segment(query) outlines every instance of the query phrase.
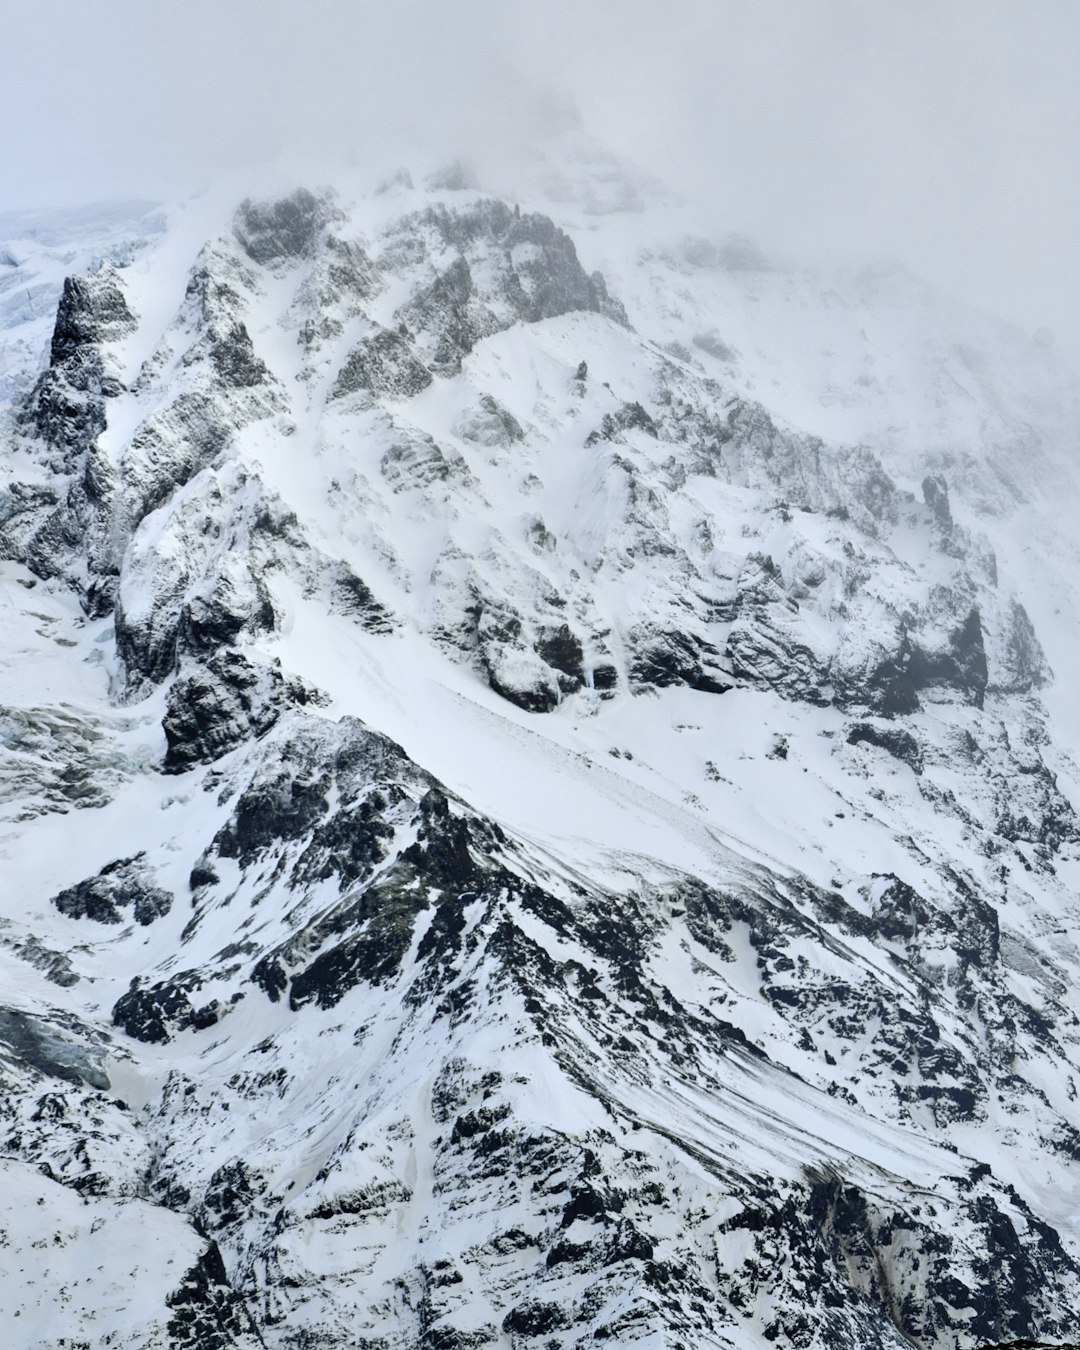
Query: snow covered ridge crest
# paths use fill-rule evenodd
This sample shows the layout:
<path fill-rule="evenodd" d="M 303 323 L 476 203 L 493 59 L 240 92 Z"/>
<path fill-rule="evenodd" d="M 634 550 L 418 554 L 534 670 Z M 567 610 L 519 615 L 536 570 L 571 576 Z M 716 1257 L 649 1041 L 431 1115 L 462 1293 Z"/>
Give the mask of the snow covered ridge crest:
<path fill-rule="evenodd" d="M 1075 650 L 1037 617 L 1065 599 L 1053 519 L 1039 499 L 1061 417 L 991 400 L 967 376 L 956 424 L 999 428 L 950 488 L 942 447 L 901 435 L 902 400 L 880 435 L 842 444 L 770 407 L 752 325 L 780 283 L 805 307 L 813 286 L 717 248 L 647 247 L 615 216 L 580 229 L 447 180 L 427 192 L 402 182 L 352 206 L 330 193 L 243 204 L 227 227 L 197 240 L 177 227 L 62 286 L 44 365 L 11 411 L 0 519 L 5 591 L 0 828 L 24 885 L 0 919 L 3 1172 L 16 1205 L 1 1249 L 10 1345 L 520 1347 L 596 1345 L 962 1347 L 1069 1334 L 1080 1293 L 1077 948 L 1076 736 L 1053 693 Z M 987 514 L 1008 437 L 1022 421 L 1040 452 L 1008 468 L 1027 491 Z M 866 282 L 843 300 L 887 350 L 888 305 L 866 319 Z M 91 1244 L 91 1233 L 134 1223 L 140 1243 Z M 885 398 L 881 369 L 850 397 Z"/>
<path fill-rule="evenodd" d="M 240 208 L 234 239 L 207 245 L 189 276 L 177 316 L 125 387 L 118 377 L 121 344 L 135 326 L 114 271 L 65 283 L 48 370 L 38 383 L 23 422 L 50 448 L 51 483 L 12 485 L 6 512 L 8 548 L 46 576 L 69 576 L 91 615 L 118 611 L 121 650 L 132 692 L 176 669 L 194 604 L 237 632 L 273 627 L 266 589 L 236 556 L 254 556 L 262 579 L 291 514 L 264 482 L 269 465 L 234 453 L 236 436 L 250 424 L 278 443 L 314 419 L 324 441 L 356 426 L 381 450 L 376 477 L 350 462 L 354 502 L 374 494 L 383 520 L 371 523 L 381 567 L 399 587 L 428 589 L 432 636 L 478 665 L 496 690 L 530 710 L 551 710 L 567 692 L 621 682 L 719 688 L 737 677 L 826 701 L 910 712 L 922 687 L 947 685 L 979 703 L 988 684 L 1016 691 L 1039 684 L 1045 665 L 1023 608 L 998 588 L 994 555 L 953 523 L 943 479 L 927 478 L 921 504 L 899 492 L 872 454 L 781 431 L 763 408 L 728 394 L 716 381 L 631 334 L 599 275 L 585 276 L 569 238 L 546 219 L 482 199 L 453 211 L 440 202 L 390 222 L 376 248 L 329 232 L 343 214 L 328 201 L 301 192 L 282 203 Z M 547 415 L 598 452 L 567 466 L 567 437 L 538 426 L 535 400 L 523 422 L 483 383 L 515 386 L 512 344 L 489 341 L 521 324 L 542 325 L 541 348 L 600 345 L 602 374 L 632 369 L 648 401 L 627 398 L 577 360 Z M 595 508 L 553 532 L 539 512 L 502 545 L 476 552 L 475 525 L 506 531 L 504 503 L 530 493 L 538 440 Z M 425 576 L 395 555 L 411 511 L 450 502 L 455 494 L 469 510 Z M 742 504 L 733 486 L 773 493 L 780 534 L 771 552 L 725 539 L 718 549 L 711 523 Z M 285 313 L 263 315 L 297 342 L 277 373 L 255 350 L 245 319 L 285 291 Z M 208 495 L 248 532 L 241 542 L 193 523 Z M 619 588 L 616 614 L 580 574 L 636 572 L 638 585 Z M 918 568 L 881 538 L 902 522 L 909 550 L 953 560 Z M 895 587 L 863 595 L 862 574 L 883 558 L 894 564 Z M 448 446 L 425 423 L 448 396 L 457 402 Z M 429 389 L 436 374 L 453 376 L 484 338 L 484 352 L 452 391 Z M 366 585 L 347 570 L 335 582 L 374 607 Z M 792 508 L 826 516 L 830 527 L 800 529 Z M 470 467 L 478 451 L 516 445 L 519 452 Z M 103 435 L 112 402 L 129 435 Z M 743 539 L 762 539 L 761 526 L 743 520 Z M 710 632 L 718 619 L 730 625 L 723 645 Z M 986 668 L 987 627 L 997 648 Z M 806 659 L 776 662 L 776 648 Z M 180 492 L 202 473 L 198 492 Z"/>

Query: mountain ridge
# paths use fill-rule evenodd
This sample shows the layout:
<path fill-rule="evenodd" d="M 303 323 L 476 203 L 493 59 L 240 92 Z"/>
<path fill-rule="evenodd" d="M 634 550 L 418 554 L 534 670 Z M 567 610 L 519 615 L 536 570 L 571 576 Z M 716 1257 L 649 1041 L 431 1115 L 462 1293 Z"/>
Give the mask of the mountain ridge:
<path fill-rule="evenodd" d="M 718 337 L 717 285 L 770 272 L 745 248 L 642 253 L 622 216 L 604 217 L 589 252 L 625 249 L 608 280 L 583 265 L 567 227 L 469 188 L 398 185 L 369 205 L 309 192 L 240 207 L 233 224 L 160 276 L 170 229 L 61 288 L 45 367 L 16 397 L 0 523 L 7 581 L 5 845 L 33 897 L 0 930 L 8 976 L 6 1174 L 67 1231 L 53 1265 L 31 1276 L 34 1223 L 14 1222 L 6 1262 L 28 1347 L 110 1334 L 114 1345 L 513 1347 L 592 1344 L 947 1346 L 1069 1334 L 1080 1271 L 1068 1197 L 1077 1154 L 1075 952 L 1067 937 L 1078 852 L 1071 731 L 1043 701 L 1055 688 L 1026 571 L 1009 587 L 1023 511 L 1044 512 L 1050 549 L 1057 519 L 1040 501 L 1063 415 L 1051 399 L 1036 459 L 1010 461 L 1006 447 L 1023 415 L 988 401 L 957 425 L 1004 428 L 986 454 L 835 443 L 767 411 L 738 340 Z M 141 1274 L 112 1246 L 96 1282 L 82 1253 L 88 1227 L 130 1217 L 147 1233 Z"/>

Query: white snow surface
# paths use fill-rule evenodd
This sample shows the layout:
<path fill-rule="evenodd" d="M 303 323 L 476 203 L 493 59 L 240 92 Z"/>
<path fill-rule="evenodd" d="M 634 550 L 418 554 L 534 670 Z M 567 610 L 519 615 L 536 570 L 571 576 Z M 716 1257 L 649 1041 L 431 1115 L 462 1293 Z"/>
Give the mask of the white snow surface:
<path fill-rule="evenodd" d="M 1062 1244 L 1052 1299 L 1080 1297 L 1080 722 L 1070 676 L 1079 656 L 1075 463 L 1080 399 L 1071 375 L 1025 336 L 941 297 L 900 268 L 808 267 L 703 236 L 685 208 L 646 196 L 605 214 L 586 193 L 519 202 L 567 231 L 587 272 L 598 268 L 629 322 L 601 306 L 522 319 L 503 296 L 507 265 L 480 229 L 464 245 L 415 212 L 469 213 L 486 194 L 395 185 L 385 193 L 321 198 L 326 214 L 308 250 L 260 261 L 216 202 L 0 221 L 1 520 L 11 520 L 16 483 L 65 496 L 83 469 L 59 467 L 25 412 L 45 366 L 64 274 L 112 274 L 134 320 L 129 331 L 101 340 L 119 384 L 94 445 L 117 504 L 101 529 L 115 564 L 115 603 L 94 612 L 80 541 L 49 566 L 10 543 L 0 568 L 0 1341 L 6 1346 L 972 1345 L 1061 1333 L 1051 1314 L 948 1304 L 919 1227 L 946 1234 L 950 1274 L 977 1287 L 981 1228 L 975 1201 L 996 1205 L 1021 1241 L 1044 1224 Z M 328 815 L 352 805 L 337 755 L 356 720 L 397 745 L 378 781 L 388 828 L 370 872 L 347 886 L 332 870 L 298 879 L 308 834 L 247 853 L 218 842 L 258 776 L 320 783 L 326 764 Z M 215 605 L 238 618 L 230 644 L 252 663 L 322 694 L 197 764 L 163 771 L 169 692 L 208 659 L 190 636 Z M 882 1244 L 883 1216 L 906 1214 L 879 1251 L 897 1306 L 849 1259 L 850 1306 L 822 1304 L 780 1235 L 744 1215 L 866 1196 Z M 448 884 L 400 861 L 423 839 L 420 806 L 433 782 L 505 872 L 458 898 L 462 926 L 440 947 Z M 928 677 L 915 708 L 892 713 L 860 695 L 900 634 L 943 658 L 961 618 L 976 609 L 985 650 L 985 689 Z M 271 997 L 254 976 L 265 955 L 290 977 L 354 933 L 370 934 L 381 903 L 410 924 L 397 960 L 322 999 Z M 63 913 L 53 902 L 122 858 L 172 901 L 152 923 Z M 197 973 L 203 1025 L 169 1025 L 167 1039 L 141 1040 L 112 1016 L 131 987 Z M 455 359 L 440 357 L 443 311 L 418 307 L 432 284 L 464 256 L 474 304 L 496 318 Z M 344 387 L 350 356 L 378 333 L 403 334 L 430 377 L 420 388 Z M 210 1339 L 177 1323 L 177 1289 L 214 1241 L 234 1300 Z M 641 659 L 654 633 L 691 633 L 698 675 L 651 677 Z M 256 375 L 223 374 L 218 354 L 242 324 Z M 741 409 L 762 409 L 778 437 L 716 434 Z M 568 677 L 549 654 L 566 625 L 580 644 L 580 675 Z M 342 575 L 357 577 L 383 619 L 341 600 Z M 1044 656 L 1018 669 L 1021 605 Z M 132 634 L 174 655 L 139 670 Z M 920 913 L 891 927 L 880 916 L 903 893 Z M 903 1319 L 905 1292 L 929 1308 L 918 1336 Z M 604 1219 L 573 1197 L 616 1189 Z M 946 481 L 947 527 L 922 482 Z M 518 243 L 511 264 L 525 277 L 538 245 Z M 609 916 L 632 958 L 600 942 Z M 227 431 L 188 463 L 201 431 Z"/>

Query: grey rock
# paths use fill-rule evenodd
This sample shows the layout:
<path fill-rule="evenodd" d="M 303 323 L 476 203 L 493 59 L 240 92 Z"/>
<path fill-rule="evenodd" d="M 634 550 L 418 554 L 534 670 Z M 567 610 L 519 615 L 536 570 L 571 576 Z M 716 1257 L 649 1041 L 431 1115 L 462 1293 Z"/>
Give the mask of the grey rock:
<path fill-rule="evenodd" d="M 632 680 L 639 684 L 663 687 L 681 684 L 703 692 L 722 693 L 732 687 L 734 680 L 720 666 L 718 649 L 688 633 L 658 630 L 648 626 L 641 626 L 630 634 L 632 653 L 629 672 Z"/>
<path fill-rule="evenodd" d="M 1011 598 L 1008 607 L 1004 647 L 998 658 L 988 685 L 989 691 L 1012 694 L 1027 693 L 1045 686 L 1053 676 L 1033 625 L 1023 605 Z"/>
<path fill-rule="evenodd" d="M 339 399 L 355 393 L 404 399 L 413 397 L 432 382 L 432 375 L 412 351 L 408 338 L 400 331 L 379 328 L 373 336 L 367 339 L 351 353 L 336 380 L 330 394 L 330 399 Z"/>
<path fill-rule="evenodd" d="M 848 731 L 847 740 L 848 745 L 867 744 L 881 748 L 898 760 L 909 765 L 917 775 L 923 772 L 923 758 L 917 742 L 910 732 L 896 727 L 879 727 L 871 723 L 862 722 L 855 725 Z"/>
<path fill-rule="evenodd" d="M 113 271 L 104 269 L 91 276 L 65 278 L 50 347 L 50 366 L 54 368 L 62 365 L 75 376 L 71 381 L 76 387 L 80 361 L 88 349 L 127 335 L 134 330 L 136 323 Z"/>
<path fill-rule="evenodd" d="M 601 441 L 618 441 L 622 439 L 625 432 L 631 430 L 640 430 L 655 440 L 658 435 L 656 424 L 640 403 L 634 402 L 622 406 L 616 413 L 604 415 L 600 428 L 589 434 L 585 441 L 585 447 L 593 447 Z"/>
<path fill-rule="evenodd" d="M 16 1009 L 0 1008 L 0 1045 L 20 1062 L 46 1075 L 74 1083 L 84 1082 L 103 1091 L 109 1090 L 110 1082 L 102 1067 L 103 1054 L 100 1049 L 75 1042 L 44 1019 Z"/>
<path fill-rule="evenodd" d="M 454 428 L 456 434 L 464 439 L 483 446 L 505 448 L 524 439 L 524 432 L 518 420 L 490 394 L 483 394 L 476 408 L 467 412 L 459 419 Z"/>
<path fill-rule="evenodd" d="M 693 339 L 694 345 L 716 359 L 727 364 L 734 363 L 737 353 L 714 332 L 706 332 L 695 335 Z"/>
<path fill-rule="evenodd" d="M 441 372 L 456 373 L 462 360 L 480 338 L 502 330 L 515 321 L 532 322 L 579 310 L 601 313 L 625 326 L 625 310 L 609 296 L 601 274 L 585 274 L 571 239 L 546 216 L 521 213 L 498 201 L 482 200 L 455 212 L 440 204 L 401 221 L 381 263 L 390 268 L 415 259 L 419 241 L 427 231 L 438 240 L 441 250 L 458 254 L 398 312 L 411 330 L 429 335 L 433 363 Z M 487 279 L 482 290 L 476 287 L 470 264 L 484 260 Z"/>
<path fill-rule="evenodd" d="M 199 972 L 187 971 L 174 977 L 148 986 L 137 976 L 128 992 L 119 999 L 112 1010 L 112 1022 L 132 1038 L 149 1044 L 169 1042 L 175 1033 L 188 1029 L 202 1030 L 215 1025 L 221 1012 L 216 999 L 197 1009 L 189 996 L 200 989 L 204 982 Z"/>
<path fill-rule="evenodd" d="M 60 892 L 53 898 L 53 903 L 61 913 L 72 919 L 87 918 L 99 923 L 120 924 L 126 917 L 124 911 L 130 908 L 131 915 L 139 925 L 147 926 L 170 911 L 173 898 L 171 893 L 154 884 L 152 871 L 145 862 L 145 853 L 131 858 L 114 860 L 101 869 L 98 874 Z"/>
<path fill-rule="evenodd" d="M 330 196 L 317 197 L 306 189 L 299 189 L 291 195 L 272 202 L 256 202 L 249 199 L 242 203 L 234 220 L 234 230 L 245 252 L 254 262 L 264 265 L 312 257 L 325 226 L 341 218 Z"/>
<path fill-rule="evenodd" d="M 174 682 L 169 691 L 163 725 L 167 746 L 163 768 L 168 773 L 182 773 L 200 764 L 211 763 L 241 745 L 265 735 L 289 707 L 302 707 L 318 700 L 318 695 L 299 681 L 285 679 L 279 665 L 256 664 L 237 650 L 212 651 L 204 663 L 193 667 Z"/>

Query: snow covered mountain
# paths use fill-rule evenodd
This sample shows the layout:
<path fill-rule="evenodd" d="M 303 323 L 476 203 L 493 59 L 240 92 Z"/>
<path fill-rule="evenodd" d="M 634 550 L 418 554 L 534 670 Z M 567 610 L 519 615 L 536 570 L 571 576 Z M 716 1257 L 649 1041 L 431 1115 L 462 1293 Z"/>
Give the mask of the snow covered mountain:
<path fill-rule="evenodd" d="M 695 232 L 683 208 L 596 164 L 517 201 L 487 194 L 456 166 L 417 186 L 405 173 L 367 195 L 300 190 L 275 200 L 1 218 L 0 823 L 6 882 L 0 923 L 1 1322 L 5 1347 L 460 1350 L 581 1347 L 968 1347 L 1073 1334 L 1080 1301 L 1080 819 L 1080 720 L 1069 678 L 1077 659 L 1077 390 L 1038 343 L 945 300 L 899 268 L 810 269 Z"/>

